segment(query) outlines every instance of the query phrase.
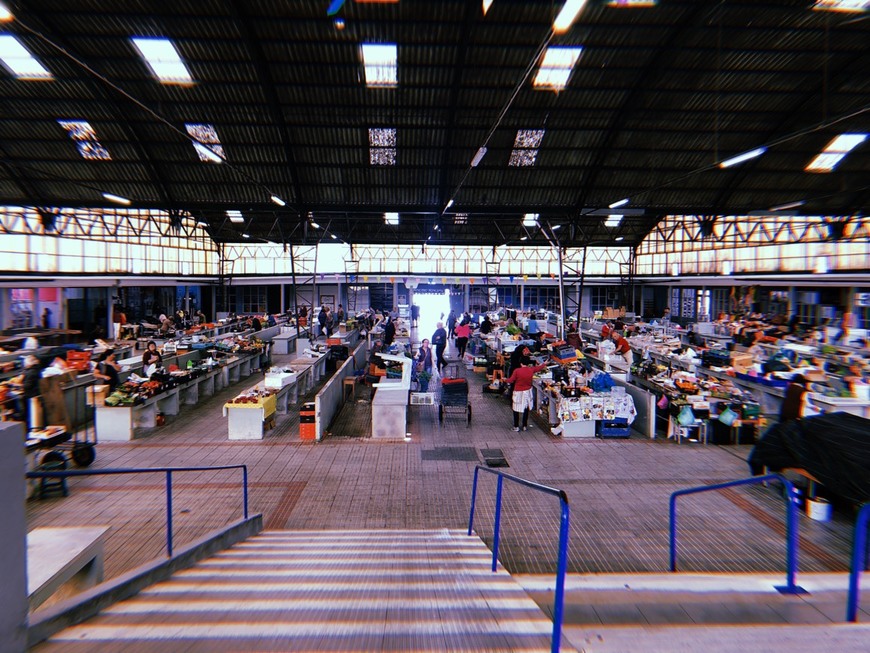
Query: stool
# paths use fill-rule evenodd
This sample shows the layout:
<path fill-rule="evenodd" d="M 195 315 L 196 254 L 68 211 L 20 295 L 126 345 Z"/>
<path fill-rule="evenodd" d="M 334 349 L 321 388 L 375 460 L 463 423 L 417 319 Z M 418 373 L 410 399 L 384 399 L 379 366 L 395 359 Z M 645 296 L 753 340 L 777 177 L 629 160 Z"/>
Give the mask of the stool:
<path fill-rule="evenodd" d="M 60 477 L 40 477 L 39 498 L 42 499 L 54 493 L 59 493 L 64 497 L 68 496 L 68 492 L 65 475 Z M 63 471 L 66 467 L 66 462 L 58 460 L 52 460 L 41 463 L 36 471 L 47 472 Z"/>
<path fill-rule="evenodd" d="M 348 377 L 343 379 L 343 398 L 345 402 L 350 394 L 355 402 L 356 382 L 356 377 Z"/>

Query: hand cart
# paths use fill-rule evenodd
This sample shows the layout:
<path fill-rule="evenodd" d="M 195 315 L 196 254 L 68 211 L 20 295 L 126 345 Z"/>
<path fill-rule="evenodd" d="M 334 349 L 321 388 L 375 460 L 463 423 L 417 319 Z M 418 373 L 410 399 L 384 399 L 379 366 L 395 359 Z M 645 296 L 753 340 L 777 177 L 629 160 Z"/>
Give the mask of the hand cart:
<path fill-rule="evenodd" d="M 472 410 L 470 402 L 468 400 L 468 383 L 466 379 L 447 378 L 443 378 L 441 382 L 441 398 L 438 411 L 439 424 L 443 425 L 443 421 L 445 412 L 466 413 L 467 426 L 470 426 L 472 418 Z"/>

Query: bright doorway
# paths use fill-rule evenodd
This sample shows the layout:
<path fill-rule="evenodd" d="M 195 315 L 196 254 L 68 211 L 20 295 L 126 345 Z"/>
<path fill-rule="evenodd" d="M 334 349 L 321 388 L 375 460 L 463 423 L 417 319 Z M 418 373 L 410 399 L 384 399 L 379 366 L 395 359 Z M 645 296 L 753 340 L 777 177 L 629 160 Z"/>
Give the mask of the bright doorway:
<path fill-rule="evenodd" d="M 444 322 L 446 327 L 446 320 L 450 310 L 450 303 L 449 290 L 445 289 L 440 292 L 414 292 L 413 301 L 420 310 L 415 342 L 420 342 L 424 337 L 430 340 L 436 329 L 438 320 Z"/>

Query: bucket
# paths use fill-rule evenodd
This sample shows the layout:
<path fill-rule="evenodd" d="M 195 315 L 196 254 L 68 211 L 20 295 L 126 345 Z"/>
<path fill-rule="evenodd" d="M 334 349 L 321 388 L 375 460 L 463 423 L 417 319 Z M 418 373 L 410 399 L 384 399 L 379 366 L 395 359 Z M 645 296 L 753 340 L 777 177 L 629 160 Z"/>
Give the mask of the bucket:
<path fill-rule="evenodd" d="M 816 498 L 814 499 L 808 499 L 806 503 L 807 514 L 810 519 L 825 522 L 830 521 L 832 512 L 832 506 L 828 501 L 822 498 Z"/>

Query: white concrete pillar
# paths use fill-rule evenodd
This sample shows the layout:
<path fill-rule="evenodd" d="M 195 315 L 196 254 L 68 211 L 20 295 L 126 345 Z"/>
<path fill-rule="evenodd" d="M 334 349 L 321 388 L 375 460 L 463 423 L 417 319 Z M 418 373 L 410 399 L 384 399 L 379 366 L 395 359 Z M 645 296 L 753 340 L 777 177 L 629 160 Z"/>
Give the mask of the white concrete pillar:
<path fill-rule="evenodd" d="M 0 532 L 0 559 L 3 581 L 0 585 L 0 649 L 6 653 L 23 653 L 26 649 L 26 642 L 28 622 L 28 600 L 26 566 L 25 470 L 26 464 L 24 451 L 25 431 L 22 422 L 0 422 L 0 495 L 3 499 L 0 503 L 0 523 L 4 524 Z"/>

